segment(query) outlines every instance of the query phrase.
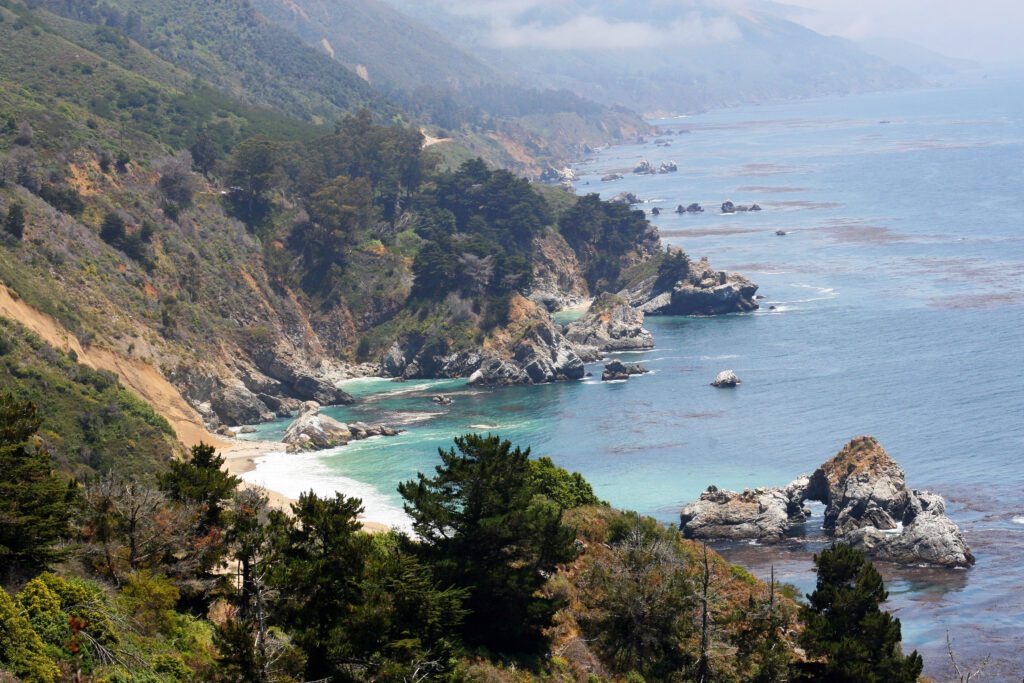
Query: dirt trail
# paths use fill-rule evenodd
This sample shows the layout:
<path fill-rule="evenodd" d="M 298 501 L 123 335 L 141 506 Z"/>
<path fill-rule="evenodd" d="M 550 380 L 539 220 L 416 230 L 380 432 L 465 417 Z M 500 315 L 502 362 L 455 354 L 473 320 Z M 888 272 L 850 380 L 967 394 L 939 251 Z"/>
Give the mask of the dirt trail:
<path fill-rule="evenodd" d="M 32 331 L 52 346 L 65 352 L 74 351 L 79 361 L 95 369 L 110 371 L 117 375 L 123 386 L 149 403 L 156 412 L 168 420 L 180 441 L 188 448 L 202 441 L 222 449 L 230 444 L 207 431 L 198 413 L 181 397 L 177 389 L 153 367 L 141 361 L 125 358 L 109 350 L 96 347 L 83 348 L 78 339 L 55 319 L 15 297 L 7 287 L 0 283 L 0 315 L 13 319 Z"/>

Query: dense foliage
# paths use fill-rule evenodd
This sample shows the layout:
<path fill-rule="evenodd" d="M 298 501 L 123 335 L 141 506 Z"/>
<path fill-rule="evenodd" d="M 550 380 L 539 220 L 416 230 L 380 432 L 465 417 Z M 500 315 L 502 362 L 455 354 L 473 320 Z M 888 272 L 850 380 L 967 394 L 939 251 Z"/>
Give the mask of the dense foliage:
<path fill-rule="evenodd" d="M 39 406 L 39 437 L 62 470 L 79 477 L 116 468 L 121 472 L 139 474 L 157 471 L 165 465 L 179 449 L 168 422 L 156 414 L 150 406 L 122 387 L 111 373 L 92 369 L 50 346 L 12 320 L 0 319 L 0 386 L 18 398 Z"/>
<path fill-rule="evenodd" d="M 537 490 L 527 450 L 513 449 L 511 443 L 496 436 L 467 435 L 456 439 L 456 448 L 440 452 L 441 461 L 434 478 L 421 474 L 418 480 L 399 485 L 415 530 L 422 541 L 421 550 L 443 582 L 466 589 L 469 612 L 462 635 L 468 642 L 507 652 L 537 651 L 543 642 L 542 633 L 558 605 L 536 594 L 544 582 L 543 576 L 573 557 L 573 531 L 561 524 L 561 507 Z"/>
<path fill-rule="evenodd" d="M 573 248 L 580 260 L 587 281 L 593 291 L 615 287 L 624 266 L 623 258 L 638 248 L 656 238 L 652 236 L 650 226 L 646 220 L 643 211 L 634 211 L 626 204 L 601 201 L 598 195 L 592 194 L 583 197 L 561 216 L 559 223 L 561 233 Z"/>
<path fill-rule="evenodd" d="M 808 604 L 801 609 L 801 617 L 806 626 L 799 641 L 812 659 L 801 666 L 800 680 L 850 682 L 917 682 L 923 666 L 922 658 L 915 652 L 902 655 L 900 621 L 879 607 L 888 597 L 880 574 L 861 552 L 844 545 L 835 545 L 815 557 L 818 576 L 816 590 L 808 596 Z"/>

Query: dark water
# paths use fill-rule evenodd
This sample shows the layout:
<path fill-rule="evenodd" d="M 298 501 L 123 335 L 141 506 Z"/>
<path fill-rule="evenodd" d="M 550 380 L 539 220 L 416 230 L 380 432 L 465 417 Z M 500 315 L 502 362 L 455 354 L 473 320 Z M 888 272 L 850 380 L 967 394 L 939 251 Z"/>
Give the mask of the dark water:
<path fill-rule="evenodd" d="M 712 483 L 732 488 L 783 484 L 835 454 L 850 437 L 873 434 L 906 470 L 909 485 L 940 492 L 979 560 L 969 572 L 887 568 L 891 606 L 903 620 L 905 644 L 924 652 L 928 674 L 946 678 L 945 630 L 968 660 L 994 656 L 988 680 L 1020 680 L 1024 675 L 1024 463 L 1024 85 L 1005 81 L 982 86 L 823 100 L 719 112 L 661 123 L 690 133 L 670 136 L 672 147 L 628 146 L 605 150 L 580 168 L 579 192 L 599 191 L 606 197 L 628 189 L 665 213 L 654 219 L 666 240 L 722 268 L 741 271 L 761 285 L 761 312 L 709 319 L 648 319 L 658 349 L 628 356 L 654 371 L 623 384 L 579 383 L 479 391 L 459 382 L 407 384 L 366 381 L 352 387 L 367 398 L 358 408 L 337 410 L 342 418 L 408 422 L 408 433 L 394 439 L 365 441 L 326 455 L 269 457 L 250 478 L 292 495 L 307 487 L 363 495 L 371 518 L 402 522 L 396 483 L 436 464 L 436 448 L 465 431 L 495 431 L 584 474 L 611 503 L 675 522 L 678 508 Z M 788 547 L 722 546 L 728 556 L 766 577 L 772 564 L 778 576 L 807 590 L 813 583 L 810 554 L 821 542 L 814 529 Z M 679 163 L 680 173 L 600 183 L 601 174 L 631 169 L 640 158 Z M 744 384 L 733 392 L 708 387 L 716 372 L 735 369 Z M 716 208 L 726 199 L 764 207 L 760 213 L 721 216 Z M 670 210 L 693 201 L 705 205 L 705 214 L 677 216 Z M 438 408 L 428 398 L 436 390 L 454 393 L 455 405 Z"/>

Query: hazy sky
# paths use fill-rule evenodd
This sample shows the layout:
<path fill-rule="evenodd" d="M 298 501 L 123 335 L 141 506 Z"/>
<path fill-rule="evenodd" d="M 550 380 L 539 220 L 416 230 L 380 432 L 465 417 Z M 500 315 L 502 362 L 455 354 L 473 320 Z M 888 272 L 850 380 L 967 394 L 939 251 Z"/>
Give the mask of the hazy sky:
<path fill-rule="evenodd" d="M 621 48 L 655 44 L 661 39 L 695 42 L 723 42 L 739 37 L 729 21 L 709 19 L 694 10 L 701 7 L 737 9 L 767 5 L 814 30 L 859 41 L 877 38 L 894 39 L 920 45 L 945 55 L 969 59 L 985 64 L 1024 64 L 1024 0 L 635 0 L 629 3 L 622 0 L 440 0 L 454 12 L 483 18 L 491 24 L 496 42 L 508 47 L 553 46 L 572 48 Z M 574 18 L 555 25 L 532 20 L 538 12 L 551 14 L 573 8 Z M 666 8 L 678 9 L 677 22 L 657 24 L 647 20 L 655 7 L 663 13 Z M 628 19 L 622 17 L 622 6 L 631 8 Z"/>
<path fill-rule="evenodd" d="M 918 44 L 949 56 L 966 58 L 985 63 L 1024 63 L 1024 0 L 788 0 L 789 5 L 808 9 L 792 17 L 819 32 L 857 40 L 873 38 L 895 38 Z"/>

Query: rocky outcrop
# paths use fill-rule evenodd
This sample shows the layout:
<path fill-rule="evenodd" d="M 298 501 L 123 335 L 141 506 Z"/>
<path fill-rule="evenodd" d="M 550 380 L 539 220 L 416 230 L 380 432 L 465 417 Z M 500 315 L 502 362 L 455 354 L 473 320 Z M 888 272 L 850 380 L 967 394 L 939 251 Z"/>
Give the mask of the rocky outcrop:
<path fill-rule="evenodd" d="M 374 436 L 395 436 L 401 431 L 382 425 L 369 425 L 359 422 L 346 425 L 330 417 L 320 413 L 320 405 L 312 401 L 303 404 L 299 416 L 287 429 L 282 440 L 287 446 L 287 452 L 297 452 L 321 450 L 343 446 L 354 440 L 365 439 Z"/>
<path fill-rule="evenodd" d="M 332 405 L 351 404 L 354 400 L 350 395 L 338 388 L 317 369 L 310 368 L 294 354 L 287 350 L 269 347 L 261 349 L 254 354 L 254 359 L 259 370 L 267 377 L 278 382 L 282 392 L 286 395 L 302 401 L 314 401 L 323 405 Z"/>
<path fill-rule="evenodd" d="M 668 162 L 662 162 L 659 167 L 658 173 L 663 174 L 670 173 L 674 173 L 678 171 L 678 165 L 673 160 Z"/>
<path fill-rule="evenodd" d="M 746 205 L 737 205 L 730 201 L 726 201 L 721 206 L 721 214 L 731 214 L 739 212 L 747 212 L 751 211 L 755 212 L 763 210 L 758 204 Z"/>
<path fill-rule="evenodd" d="M 960 531 L 945 514 L 945 506 L 942 497 L 926 491 L 910 490 L 906 485 L 904 472 L 874 438 L 865 436 L 853 440 L 835 457 L 822 465 L 811 477 L 806 497 L 826 503 L 824 526 L 836 537 L 863 549 L 876 557 L 903 563 L 923 563 L 947 566 L 969 566 L 975 562 Z"/>
<path fill-rule="evenodd" d="M 742 383 L 738 376 L 731 370 L 724 370 L 719 373 L 711 384 L 712 386 L 720 388 L 732 388 Z"/>
<path fill-rule="evenodd" d="M 864 436 L 853 440 L 838 454 L 818 468 L 811 477 L 796 480 L 784 489 L 757 489 L 740 494 L 711 488 L 697 501 L 684 507 L 681 513 L 681 528 L 687 536 L 698 538 L 756 539 L 770 541 L 785 537 L 793 527 L 806 520 L 805 501 L 818 501 L 826 505 L 823 527 L 832 538 L 862 549 L 873 558 L 907 564 L 924 564 L 948 567 L 968 567 L 975 561 L 958 527 L 946 516 L 943 498 L 937 494 L 907 488 L 903 471 L 873 438 Z"/>
<path fill-rule="evenodd" d="M 786 537 L 794 525 L 804 522 L 808 516 L 802 500 L 802 491 L 807 481 L 806 477 L 795 481 L 785 488 L 761 488 L 737 492 L 721 490 L 711 485 L 698 500 L 685 506 L 680 513 L 680 528 L 688 538 L 707 539 L 751 540 L 779 541 Z"/>
<path fill-rule="evenodd" d="M 696 263 L 681 260 L 679 269 L 674 272 L 663 270 L 633 283 L 620 293 L 632 305 L 648 315 L 713 315 L 757 310 L 758 305 L 754 299 L 758 286 L 740 274 L 713 270 L 706 258 Z"/>
<path fill-rule="evenodd" d="M 549 319 L 532 325 L 523 335 L 521 339 L 514 347 L 513 359 L 520 365 L 532 384 L 538 384 L 564 380 L 582 379 L 585 373 L 584 363 L 572 346 Z"/>
<path fill-rule="evenodd" d="M 605 365 L 602 374 L 602 381 L 613 381 L 628 380 L 629 376 L 644 374 L 649 372 L 643 365 L 636 363 L 625 363 L 619 360 L 613 360 Z"/>
<path fill-rule="evenodd" d="M 452 350 L 447 340 L 437 339 L 428 343 L 412 338 L 396 341 L 382 359 L 380 370 L 383 375 L 406 378 L 468 377 L 473 384 L 496 386 L 514 384 L 535 384 L 583 378 L 584 362 L 544 308 L 522 296 L 514 295 L 510 303 L 509 322 L 503 327 L 495 329 L 480 347 Z"/>
<path fill-rule="evenodd" d="M 654 347 L 654 339 L 650 332 L 643 328 L 644 320 L 644 313 L 630 305 L 627 300 L 619 296 L 605 293 L 598 297 L 593 303 L 585 316 L 565 327 L 565 337 L 576 346 L 578 353 L 586 360 L 595 360 L 604 353 L 621 351 L 650 349 Z"/>
<path fill-rule="evenodd" d="M 687 213 L 703 213 L 704 211 L 703 207 L 697 203 L 692 203 L 685 207 L 681 204 L 677 206 L 676 213 L 680 214 Z"/>
<path fill-rule="evenodd" d="M 628 205 L 633 205 L 642 203 L 642 201 L 635 193 L 626 191 L 628 192 L 622 192 L 616 195 L 609 200 L 608 201 L 616 203 L 620 203 Z"/>
<path fill-rule="evenodd" d="M 645 175 L 656 174 L 657 170 L 653 166 L 648 160 L 644 159 L 639 162 L 633 170 L 633 174 Z"/>
<path fill-rule="evenodd" d="M 529 298 L 542 305 L 549 311 L 554 311 L 578 306 L 589 298 L 590 294 L 583 270 L 574 251 L 557 231 L 551 230 L 534 240 L 533 261 L 533 281 Z"/>
<path fill-rule="evenodd" d="M 288 427 L 282 440 L 287 446 L 288 452 L 310 451 L 328 449 L 347 444 L 352 439 L 352 434 L 347 426 L 328 416 L 319 413 L 320 405 L 312 400 L 302 405 L 300 414 L 292 424 Z"/>

